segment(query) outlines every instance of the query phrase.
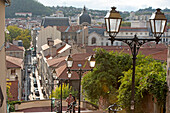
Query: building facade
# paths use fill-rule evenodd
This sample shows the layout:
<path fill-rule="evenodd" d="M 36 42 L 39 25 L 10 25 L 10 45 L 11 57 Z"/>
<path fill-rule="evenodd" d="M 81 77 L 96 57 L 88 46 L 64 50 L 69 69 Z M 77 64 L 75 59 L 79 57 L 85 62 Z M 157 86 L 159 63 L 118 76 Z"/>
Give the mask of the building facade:
<path fill-rule="evenodd" d="M 18 99 L 16 100 L 21 100 L 22 95 L 23 83 L 24 85 L 23 76 L 23 59 L 9 56 L 6 56 L 6 62 L 7 70 L 7 74 L 6 79 L 8 79 L 8 81 L 14 81 L 18 81 L 19 84 L 17 85 L 19 86 L 18 89 Z M 10 87 L 12 88 L 13 86 L 11 85 Z M 16 79 L 17 77 L 17 80 Z"/>
<path fill-rule="evenodd" d="M 24 59 L 25 54 L 25 50 L 24 47 L 17 46 L 12 44 L 13 43 L 7 43 L 6 46 L 6 55 L 13 57 L 15 57 L 19 58 Z"/>
<path fill-rule="evenodd" d="M 61 32 L 57 30 L 57 27 L 55 26 L 53 27 L 49 26 L 45 28 L 43 26 L 41 29 L 37 34 L 36 43 L 36 49 L 37 51 L 35 52 L 39 53 L 41 50 L 41 46 L 47 43 L 47 38 L 52 38 L 52 40 L 59 39 L 61 40 Z"/>
<path fill-rule="evenodd" d="M 11 5 L 10 4 L 10 0 L 0 0 L 0 38 L 1 36 L 0 41 L 0 60 L 1 58 L 0 63 L 1 64 L 0 68 L 1 72 L 0 70 L 0 79 L 1 77 L 0 82 L 1 92 L 2 96 L 1 94 L 1 100 L 2 100 L 4 100 L 0 102 L 1 103 L 2 103 L 0 107 L 0 111 L 1 113 L 5 113 L 7 112 L 6 99 L 6 65 L 5 50 L 5 36 L 4 32 L 5 28 L 5 9 L 6 5 L 5 4 Z M 2 98 L 3 96 L 3 99 Z"/>

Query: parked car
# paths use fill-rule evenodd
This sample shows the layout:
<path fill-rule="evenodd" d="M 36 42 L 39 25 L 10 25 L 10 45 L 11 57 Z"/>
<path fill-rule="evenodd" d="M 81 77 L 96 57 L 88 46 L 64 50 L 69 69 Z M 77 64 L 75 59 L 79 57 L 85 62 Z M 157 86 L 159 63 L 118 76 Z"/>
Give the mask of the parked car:
<path fill-rule="evenodd" d="M 34 90 L 35 92 L 38 91 L 38 88 L 34 87 Z"/>
<path fill-rule="evenodd" d="M 27 70 L 28 73 L 31 73 L 31 69 L 30 66 Z"/>
<path fill-rule="evenodd" d="M 33 83 L 36 84 L 37 82 L 36 78 L 34 78 Z"/>
<path fill-rule="evenodd" d="M 33 75 L 34 79 L 36 77 L 34 72 Z"/>
<path fill-rule="evenodd" d="M 40 100 L 40 97 L 36 97 L 36 100 Z"/>
<path fill-rule="evenodd" d="M 37 88 L 37 86 L 38 88 L 37 83 L 35 83 L 34 86 L 35 87 Z"/>
<path fill-rule="evenodd" d="M 35 95 L 38 96 L 40 96 L 38 89 L 36 92 L 35 90 Z"/>

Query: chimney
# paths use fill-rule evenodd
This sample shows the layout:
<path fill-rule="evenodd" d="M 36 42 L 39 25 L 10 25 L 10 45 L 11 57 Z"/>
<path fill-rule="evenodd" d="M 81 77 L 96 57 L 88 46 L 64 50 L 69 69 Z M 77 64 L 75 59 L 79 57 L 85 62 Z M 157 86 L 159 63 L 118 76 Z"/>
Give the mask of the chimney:
<path fill-rule="evenodd" d="M 50 49 L 50 54 L 52 57 L 56 56 L 56 47 L 54 46 L 53 45 Z"/>
<path fill-rule="evenodd" d="M 49 46 L 53 46 L 54 44 L 54 40 L 53 42 L 52 38 L 47 38 L 47 43 Z"/>

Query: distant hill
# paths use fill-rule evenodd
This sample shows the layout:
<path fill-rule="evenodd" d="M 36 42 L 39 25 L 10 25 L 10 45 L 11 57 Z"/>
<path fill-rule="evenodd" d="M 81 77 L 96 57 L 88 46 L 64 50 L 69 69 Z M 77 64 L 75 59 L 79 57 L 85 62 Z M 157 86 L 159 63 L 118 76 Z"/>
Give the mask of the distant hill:
<path fill-rule="evenodd" d="M 52 14 L 52 10 L 47 7 L 46 7 L 42 4 L 38 2 L 35 0 L 11 0 L 11 5 L 10 7 L 6 7 L 6 12 L 5 10 L 6 14 L 6 18 L 10 18 L 15 17 L 15 13 L 18 12 L 30 12 L 34 15 L 32 16 L 41 15 L 48 15 Z"/>
<path fill-rule="evenodd" d="M 56 7 L 47 7 L 50 8 L 53 12 L 54 13 L 57 11 L 62 11 L 63 13 L 66 17 L 73 16 L 80 14 L 81 14 L 81 13 L 83 9 L 84 8 L 78 8 L 70 6 L 71 7 L 58 6 Z M 92 17 L 95 16 L 105 16 L 107 12 L 106 10 L 98 10 L 88 9 L 88 7 L 86 7 L 88 11 L 88 13 L 92 15 Z"/>
<path fill-rule="evenodd" d="M 137 15 L 153 15 L 151 14 L 157 10 L 152 8 L 153 7 L 149 7 L 144 9 L 140 9 L 134 13 Z M 167 20 L 170 20 L 170 9 L 166 8 L 164 9 L 160 10 L 163 12 L 164 12 L 165 16 L 166 16 Z"/>
<path fill-rule="evenodd" d="M 6 18 L 11 18 L 15 17 L 15 13 L 18 12 L 30 12 L 35 16 L 39 15 L 40 16 L 46 16 L 51 15 L 51 14 L 56 12 L 57 11 L 63 11 L 65 17 L 74 16 L 75 16 L 81 13 L 82 9 L 83 8 L 78 8 L 70 6 L 71 7 L 58 6 L 54 7 L 49 7 L 45 6 L 37 1 L 38 0 L 11 0 L 11 6 L 6 8 Z M 93 19 L 95 19 L 100 18 L 105 16 L 107 12 L 106 10 L 98 10 L 88 9 L 88 13 L 91 14 Z M 153 7 L 149 7 L 144 9 L 140 9 L 134 13 L 137 15 L 151 15 L 156 9 L 151 8 Z M 168 20 L 170 20 L 170 9 L 167 8 L 162 10 L 165 14 Z M 126 12 L 120 12 L 121 15 L 123 19 L 124 19 L 130 15 L 130 12 L 124 11 Z"/>

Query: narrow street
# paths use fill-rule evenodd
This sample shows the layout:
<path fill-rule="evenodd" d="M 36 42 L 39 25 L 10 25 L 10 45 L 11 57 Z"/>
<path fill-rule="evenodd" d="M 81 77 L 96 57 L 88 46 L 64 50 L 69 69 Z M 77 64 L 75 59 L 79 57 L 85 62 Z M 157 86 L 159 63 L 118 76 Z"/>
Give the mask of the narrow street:
<path fill-rule="evenodd" d="M 35 58 L 32 54 L 32 52 L 33 51 L 30 50 L 26 51 L 25 62 L 24 70 L 25 68 L 24 75 L 24 89 L 23 87 L 24 91 L 23 89 L 24 95 L 24 99 L 25 101 L 32 100 L 38 100 L 42 99 L 40 100 L 44 99 L 41 88 L 40 83 L 40 82 L 37 69 L 36 66 L 36 56 Z"/>

